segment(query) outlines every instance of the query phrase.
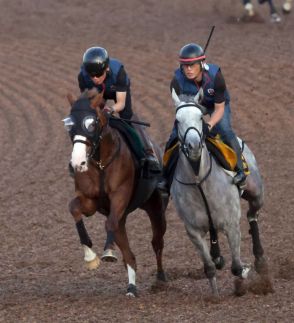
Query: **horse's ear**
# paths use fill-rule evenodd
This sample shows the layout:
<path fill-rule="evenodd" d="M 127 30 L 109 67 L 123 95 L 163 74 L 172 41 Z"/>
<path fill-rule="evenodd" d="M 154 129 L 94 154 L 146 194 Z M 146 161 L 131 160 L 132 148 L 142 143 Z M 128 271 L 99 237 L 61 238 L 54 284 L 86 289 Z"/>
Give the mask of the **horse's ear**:
<path fill-rule="evenodd" d="M 174 104 L 176 107 L 179 106 L 180 102 L 181 102 L 177 94 L 176 93 L 176 92 L 174 88 L 172 88 L 172 98 L 174 102 Z"/>
<path fill-rule="evenodd" d="M 67 94 L 67 98 L 71 106 L 73 106 L 74 102 L 76 101 L 76 99 L 73 94 L 69 93 Z"/>

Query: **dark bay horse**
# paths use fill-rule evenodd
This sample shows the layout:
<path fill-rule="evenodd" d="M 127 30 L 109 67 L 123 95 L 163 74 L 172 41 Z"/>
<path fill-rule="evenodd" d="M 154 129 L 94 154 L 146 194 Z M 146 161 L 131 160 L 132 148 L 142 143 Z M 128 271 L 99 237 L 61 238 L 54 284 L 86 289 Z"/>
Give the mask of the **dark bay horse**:
<path fill-rule="evenodd" d="M 119 131 L 108 125 L 110 116 L 108 112 L 101 110 L 102 94 L 98 94 L 91 101 L 85 93 L 76 100 L 73 96 L 67 95 L 71 106 L 70 116 L 63 120 L 66 127 L 70 134 L 73 144 L 71 159 L 71 164 L 74 170 L 75 189 L 76 195 L 69 204 L 69 209 L 75 221 L 80 240 L 84 250 L 84 259 L 90 269 L 97 268 L 100 262 L 96 254 L 92 249 L 92 242 L 88 234 L 83 221 L 83 215 L 92 216 L 96 211 L 106 216 L 106 229 L 108 233 L 113 234 L 114 240 L 121 252 L 128 275 L 128 282 L 127 295 L 133 297 L 137 295 L 136 282 L 136 259 L 129 245 L 126 229 L 127 215 L 135 208 L 140 208 L 146 211 L 150 219 L 153 233 L 152 244 L 156 256 L 157 266 L 157 279 L 165 281 L 165 275 L 162 264 L 162 255 L 164 244 L 164 236 L 166 229 L 165 211 L 167 204 L 167 200 L 156 187 L 158 179 L 145 180 L 145 185 L 138 187 L 139 183 L 136 164 L 129 147 Z M 144 191 L 141 197 L 141 203 L 135 207 L 131 202 L 139 189 Z M 161 159 L 160 152 L 156 151 L 160 161 Z"/>

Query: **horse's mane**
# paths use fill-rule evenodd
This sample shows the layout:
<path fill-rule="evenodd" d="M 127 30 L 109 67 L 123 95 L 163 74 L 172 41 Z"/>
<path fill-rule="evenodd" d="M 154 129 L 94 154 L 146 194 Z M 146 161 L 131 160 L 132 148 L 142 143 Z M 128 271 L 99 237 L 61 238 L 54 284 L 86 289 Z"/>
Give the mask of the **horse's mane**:
<path fill-rule="evenodd" d="M 88 89 L 84 90 L 78 98 L 77 100 L 88 99 L 89 99 L 91 103 L 97 96 L 97 95 L 102 94 L 95 88 L 91 88 L 93 89 Z M 98 106 L 101 108 L 99 109 L 103 109 L 105 105 L 105 101 L 102 96 L 101 99 L 101 100 L 98 104 Z"/>

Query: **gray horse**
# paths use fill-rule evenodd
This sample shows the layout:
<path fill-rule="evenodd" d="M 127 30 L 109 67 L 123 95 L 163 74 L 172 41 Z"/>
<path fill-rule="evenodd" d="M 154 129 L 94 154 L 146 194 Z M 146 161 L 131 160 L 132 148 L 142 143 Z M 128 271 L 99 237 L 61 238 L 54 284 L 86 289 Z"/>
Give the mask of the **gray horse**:
<path fill-rule="evenodd" d="M 221 269 L 224 265 L 224 260 L 220 254 L 217 237 L 218 231 L 222 231 L 227 237 L 231 252 L 232 259 L 231 272 L 242 282 L 246 279 L 251 266 L 244 265 L 240 258 L 240 219 L 241 215 L 240 198 L 240 193 L 236 185 L 232 184 L 232 177 L 234 173 L 230 174 L 221 167 L 210 154 L 206 146 L 202 130 L 203 116 L 207 109 L 198 103 L 201 91 L 193 98 L 193 102 L 181 101 L 173 89 L 172 96 L 176 109 L 176 117 L 178 124 L 178 136 L 180 143 L 180 153 L 171 188 L 171 193 L 177 212 L 184 223 L 189 237 L 199 252 L 204 264 L 204 271 L 209 281 L 214 295 L 219 296 L 216 281 L 216 269 Z M 268 270 L 260 241 L 257 221 L 258 217 L 258 211 L 263 205 L 263 185 L 254 155 L 245 143 L 243 152 L 249 167 L 250 171 L 242 197 L 248 201 L 249 205 L 247 216 L 249 222 L 253 245 L 253 253 L 255 257 L 255 268 L 258 273 L 266 275 Z M 208 231 L 210 232 L 211 249 L 209 250 L 205 237 Z"/>

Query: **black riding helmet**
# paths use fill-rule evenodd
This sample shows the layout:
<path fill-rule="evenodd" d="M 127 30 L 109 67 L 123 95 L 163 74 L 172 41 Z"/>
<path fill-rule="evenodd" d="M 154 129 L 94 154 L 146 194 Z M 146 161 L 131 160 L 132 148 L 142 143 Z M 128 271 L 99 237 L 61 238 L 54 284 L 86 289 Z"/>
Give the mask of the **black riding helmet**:
<path fill-rule="evenodd" d="M 199 63 L 205 60 L 206 57 L 204 51 L 200 45 L 194 43 L 190 43 L 182 47 L 179 53 L 179 61 L 181 65 L 188 65 L 193 64 L 197 62 L 199 62 Z"/>
<path fill-rule="evenodd" d="M 102 75 L 108 66 L 109 62 L 109 58 L 108 53 L 104 48 L 100 47 L 92 47 L 88 49 L 87 49 L 83 56 L 83 65 L 86 71 L 90 76 L 95 77 L 93 76 L 99 77 Z"/>

